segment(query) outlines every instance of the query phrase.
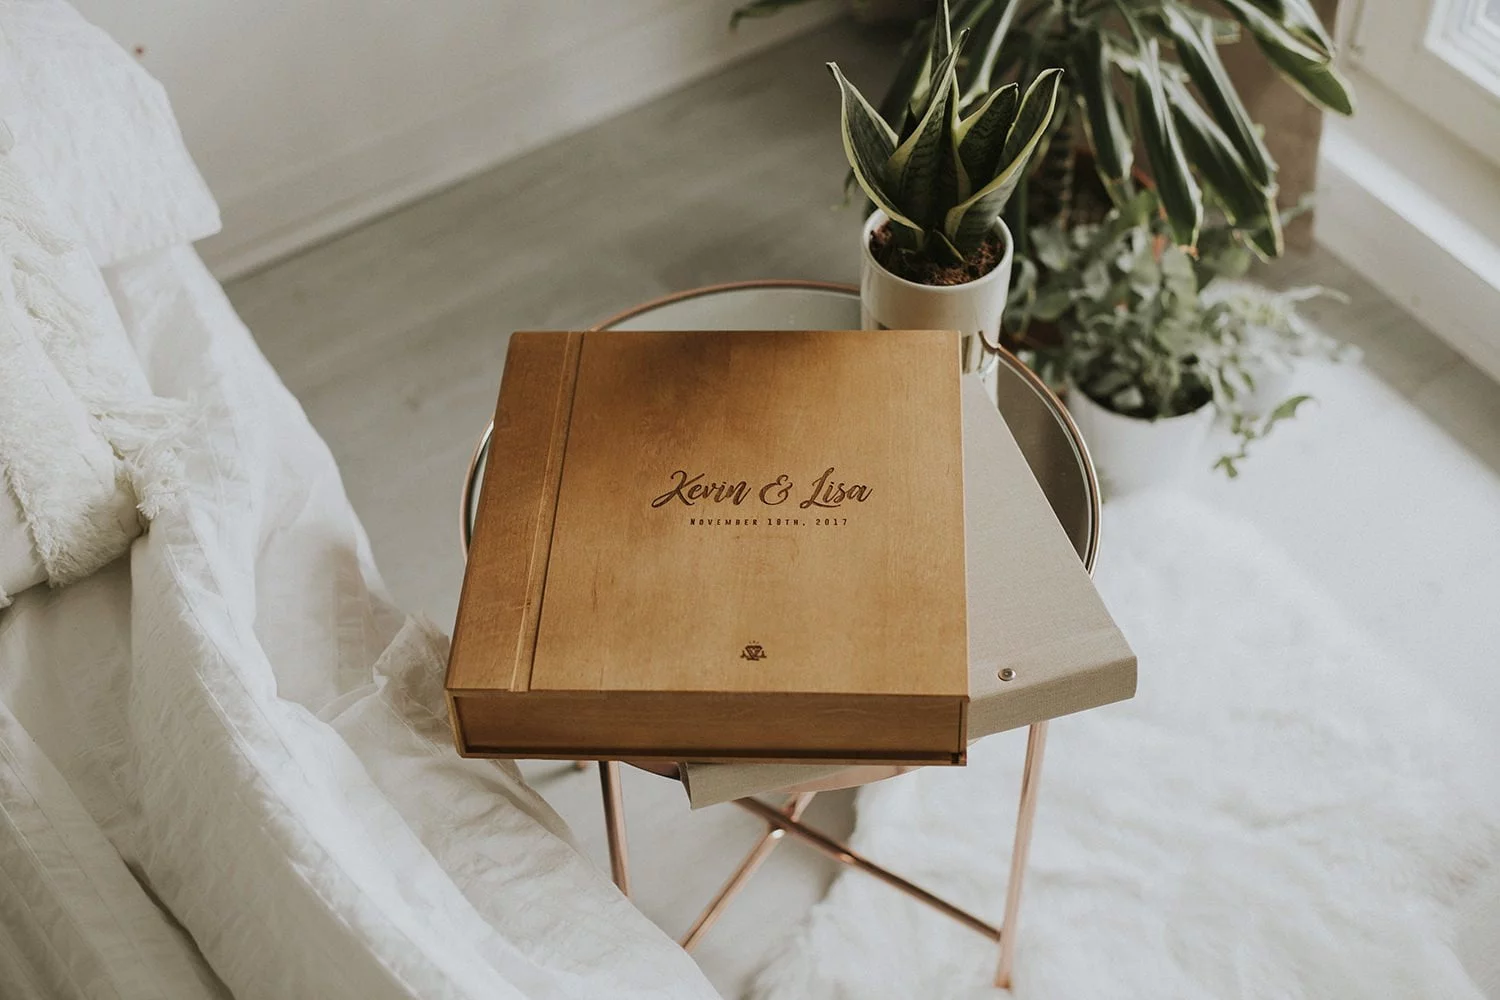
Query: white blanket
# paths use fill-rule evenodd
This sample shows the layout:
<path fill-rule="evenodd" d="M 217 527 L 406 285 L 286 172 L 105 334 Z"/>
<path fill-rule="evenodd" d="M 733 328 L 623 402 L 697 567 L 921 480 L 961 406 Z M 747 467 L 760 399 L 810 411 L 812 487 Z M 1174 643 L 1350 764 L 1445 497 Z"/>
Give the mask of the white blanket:
<path fill-rule="evenodd" d="M 155 393 L 189 402 L 193 416 L 180 448 L 187 483 L 176 505 L 160 512 L 125 560 L 67 588 L 27 590 L 0 619 L 0 900 L 0 997 L 213 996 L 281 998 L 713 996 L 696 967 L 568 844 L 562 824 L 507 764 L 457 759 L 448 736 L 440 684 L 447 642 L 428 624 L 404 620 L 388 604 L 330 455 L 191 250 L 177 247 L 141 257 L 106 273 L 124 325 Z"/>

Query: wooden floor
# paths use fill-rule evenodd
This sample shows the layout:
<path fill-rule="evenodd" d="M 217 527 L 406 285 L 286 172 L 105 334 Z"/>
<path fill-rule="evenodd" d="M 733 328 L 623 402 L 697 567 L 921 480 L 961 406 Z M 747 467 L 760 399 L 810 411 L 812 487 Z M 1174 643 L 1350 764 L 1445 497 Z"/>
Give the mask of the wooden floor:
<path fill-rule="evenodd" d="M 856 211 L 839 209 L 843 168 L 834 87 L 822 63 L 834 58 L 856 79 L 878 90 L 892 43 L 837 24 L 750 60 L 607 123 L 514 161 L 229 285 L 229 296 L 331 447 L 397 601 L 446 625 L 454 618 L 460 574 L 456 516 L 460 481 L 475 438 L 491 412 L 509 332 L 586 326 L 624 307 L 664 293 L 720 281 L 769 277 L 854 281 Z M 1282 261 L 1275 275 L 1296 281 L 1300 271 L 1350 293 L 1352 306 L 1323 312 L 1340 332 L 1364 346 L 1372 367 L 1494 466 L 1500 467 L 1500 395 L 1491 382 L 1355 275 L 1321 252 L 1308 260 Z"/>
<path fill-rule="evenodd" d="M 846 30 L 820 32 L 481 176 L 230 285 L 230 298 L 332 449 L 397 600 L 450 625 L 456 605 L 460 568 L 456 522 L 459 484 L 474 440 L 492 411 L 508 335 L 513 329 L 583 328 L 622 308 L 669 291 L 733 279 L 781 276 L 854 281 L 854 211 L 838 211 L 843 167 L 834 85 L 822 62 L 835 58 L 858 78 L 870 79 L 889 47 L 864 44 Z"/>
<path fill-rule="evenodd" d="M 852 77 L 876 90 L 894 45 L 836 25 L 788 44 L 607 123 L 524 157 L 229 285 L 231 299 L 332 450 L 396 601 L 450 627 L 462 578 L 457 523 L 460 483 L 474 442 L 492 409 L 509 332 L 519 329 L 584 327 L 626 306 L 664 293 L 725 280 L 776 277 L 853 281 L 857 213 L 839 209 L 843 168 L 834 87 L 822 63 L 836 58 Z M 1326 253 L 1278 263 L 1265 277 L 1276 284 L 1312 280 L 1342 288 L 1353 298 L 1350 306 L 1319 311 L 1330 330 L 1364 347 L 1368 367 L 1492 469 L 1500 470 L 1500 389 Z M 688 847 L 651 842 L 639 847 L 643 907 L 677 934 L 758 828 L 733 809 L 678 816 Z M 719 987 L 734 996 L 771 942 L 820 892 L 830 870 L 804 852 L 782 848 L 735 917 L 706 941 L 702 960 Z M 551 767 L 532 771 L 595 853 L 600 839 L 579 817 L 593 801 L 593 774 Z M 650 808 L 680 807 L 681 792 L 659 779 L 631 776 L 632 818 L 640 837 Z M 823 820 L 848 825 L 848 799 L 834 797 L 819 803 Z M 700 872 L 681 858 L 711 859 Z"/>

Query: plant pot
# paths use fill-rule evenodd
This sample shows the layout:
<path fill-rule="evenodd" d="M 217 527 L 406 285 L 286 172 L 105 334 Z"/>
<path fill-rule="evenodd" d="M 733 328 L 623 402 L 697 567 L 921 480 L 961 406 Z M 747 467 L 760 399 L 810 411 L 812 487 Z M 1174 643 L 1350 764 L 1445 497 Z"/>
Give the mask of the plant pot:
<path fill-rule="evenodd" d="M 1203 446 L 1213 422 L 1214 410 L 1209 402 L 1190 413 L 1154 420 L 1122 415 L 1105 408 L 1069 381 L 1067 389 L 1067 407 L 1082 435 L 1092 457 L 1106 495 L 1115 496 L 1148 488 L 1176 485 L 1200 459 Z"/>
<path fill-rule="evenodd" d="M 876 210 L 867 218 L 861 233 L 861 308 L 863 329 L 956 330 L 962 335 L 962 370 L 980 374 L 990 395 L 994 397 L 1001 322 L 1009 289 L 1013 258 L 1013 242 L 1008 228 L 997 218 L 993 231 L 1004 240 L 1005 250 L 1001 261 L 990 271 L 979 278 L 961 285 L 937 286 L 916 283 L 894 275 L 875 260 L 870 248 L 871 235 L 888 220 L 883 212 Z"/>

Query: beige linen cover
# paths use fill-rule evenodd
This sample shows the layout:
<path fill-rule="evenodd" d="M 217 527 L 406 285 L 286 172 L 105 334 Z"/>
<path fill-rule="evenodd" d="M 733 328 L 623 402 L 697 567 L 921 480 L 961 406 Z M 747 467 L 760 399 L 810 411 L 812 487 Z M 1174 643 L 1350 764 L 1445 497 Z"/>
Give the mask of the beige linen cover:
<path fill-rule="evenodd" d="M 1009 428 L 975 379 L 964 380 L 964 449 L 970 689 L 969 740 L 1132 697 L 1136 681 L 1136 659 L 1105 609 L 1079 559 L 1025 461 Z M 836 765 L 687 763 L 681 772 L 693 808 L 810 783 L 830 788 L 852 785 L 896 772 L 888 767 L 852 768 Z M 1016 673 L 1008 683 L 998 676 L 1007 667 Z"/>

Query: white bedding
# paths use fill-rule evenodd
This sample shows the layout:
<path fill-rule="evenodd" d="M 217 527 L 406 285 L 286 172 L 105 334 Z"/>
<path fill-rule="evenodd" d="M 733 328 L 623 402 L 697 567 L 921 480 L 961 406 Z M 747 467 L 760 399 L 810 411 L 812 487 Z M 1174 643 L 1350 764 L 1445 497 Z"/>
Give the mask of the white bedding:
<path fill-rule="evenodd" d="M 181 449 L 188 484 L 177 506 L 160 512 L 125 560 L 63 590 L 32 588 L 0 614 L 0 900 L 0 997 L 61 997 L 419 998 L 694 997 L 715 995 L 689 958 L 642 916 L 567 841 L 562 823 L 507 764 L 457 759 L 448 736 L 440 682 L 447 641 L 428 624 L 405 619 L 389 605 L 331 457 L 193 252 L 181 246 L 138 257 L 105 272 L 126 331 L 157 394 L 190 401 L 195 418 Z"/>

